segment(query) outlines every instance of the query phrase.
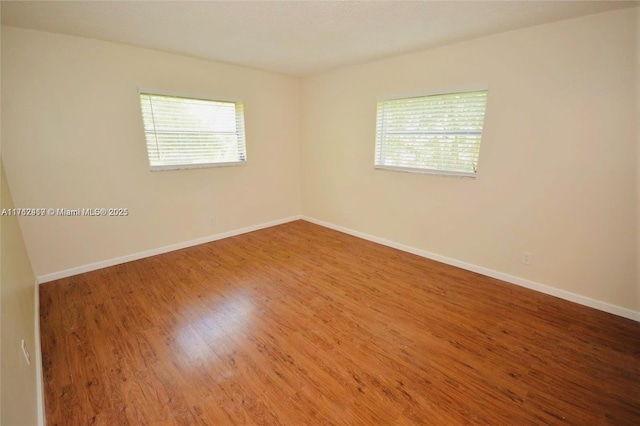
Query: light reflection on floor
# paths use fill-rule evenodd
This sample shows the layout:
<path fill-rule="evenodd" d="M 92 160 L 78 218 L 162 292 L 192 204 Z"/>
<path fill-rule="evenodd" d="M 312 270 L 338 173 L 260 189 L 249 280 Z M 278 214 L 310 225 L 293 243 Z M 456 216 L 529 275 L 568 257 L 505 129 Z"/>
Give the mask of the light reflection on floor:
<path fill-rule="evenodd" d="M 251 297 L 245 294 L 234 294 L 227 296 L 224 300 L 214 302 L 207 306 L 197 307 L 199 311 L 205 310 L 206 314 L 199 312 L 196 316 L 196 320 L 179 328 L 176 340 L 181 349 L 188 355 L 190 363 L 209 363 L 213 358 L 224 357 L 235 350 L 237 339 L 243 335 L 249 328 L 251 324 L 254 307 Z"/>

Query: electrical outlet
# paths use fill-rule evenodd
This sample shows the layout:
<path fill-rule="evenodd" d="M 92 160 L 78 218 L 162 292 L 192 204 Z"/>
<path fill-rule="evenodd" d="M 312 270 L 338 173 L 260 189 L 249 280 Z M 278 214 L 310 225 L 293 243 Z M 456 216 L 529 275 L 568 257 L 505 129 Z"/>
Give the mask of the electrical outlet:
<path fill-rule="evenodd" d="M 22 351 L 26 361 L 29 366 L 30 364 L 30 354 L 26 346 L 25 340 L 23 339 L 22 338 L 21 345 Z"/>
<path fill-rule="evenodd" d="M 530 265 L 532 262 L 532 258 L 533 256 L 531 252 L 523 252 L 522 259 L 522 263 L 526 265 Z"/>
<path fill-rule="evenodd" d="M 210 216 L 209 219 L 209 226 L 214 227 L 212 226 L 216 226 L 216 217 L 214 216 Z"/>

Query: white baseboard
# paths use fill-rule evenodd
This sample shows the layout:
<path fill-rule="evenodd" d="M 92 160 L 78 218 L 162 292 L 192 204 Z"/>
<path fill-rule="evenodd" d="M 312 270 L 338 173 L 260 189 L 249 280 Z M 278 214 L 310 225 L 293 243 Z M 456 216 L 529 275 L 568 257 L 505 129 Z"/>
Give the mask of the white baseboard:
<path fill-rule="evenodd" d="M 44 386 L 42 364 L 41 336 L 40 329 L 40 315 L 39 292 L 38 280 L 34 283 L 35 289 L 34 295 L 35 309 L 35 322 L 34 326 L 35 330 L 35 349 L 36 382 L 37 416 L 38 426 L 42 426 L 46 425 L 44 393 Z"/>
<path fill-rule="evenodd" d="M 640 322 L 640 312 L 601 301 L 522 278 L 448 257 L 429 252 L 357 231 L 344 227 L 303 215 L 302 219 L 318 225 L 322 226 L 370 241 L 433 260 L 474 272 L 543 293 L 593 308 L 619 316 Z"/>
<path fill-rule="evenodd" d="M 310 217 L 302 215 L 298 215 L 214 235 L 145 251 L 52 273 L 39 276 L 38 280 L 39 284 L 87 272 L 181 249 L 222 239 L 278 225 L 301 219 L 332 229 L 370 241 L 433 260 L 474 272 L 570 301 L 619 316 L 640 322 L 640 312 L 594 299 L 581 295 L 494 270 L 398 243 Z"/>
<path fill-rule="evenodd" d="M 38 276 L 38 283 L 41 284 L 48 282 L 116 265 L 149 257 L 210 242 L 243 234 L 301 219 L 303 216 L 297 215 L 260 224 L 225 232 L 197 239 L 131 254 L 124 256 L 93 263 L 60 271 Z"/>

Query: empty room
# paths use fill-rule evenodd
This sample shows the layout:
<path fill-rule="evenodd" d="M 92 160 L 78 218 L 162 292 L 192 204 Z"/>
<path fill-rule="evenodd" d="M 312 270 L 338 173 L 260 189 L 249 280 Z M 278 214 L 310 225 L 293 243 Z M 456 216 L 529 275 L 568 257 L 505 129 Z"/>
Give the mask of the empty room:
<path fill-rule="evenodd" d="M 0 423 L 4 426 L 59 425 L 414 425 L 638 425 L 640 416 L 640 3 L 627 1 L 125 1 L 119 2 L 1 1 L 1 22 Z"/>

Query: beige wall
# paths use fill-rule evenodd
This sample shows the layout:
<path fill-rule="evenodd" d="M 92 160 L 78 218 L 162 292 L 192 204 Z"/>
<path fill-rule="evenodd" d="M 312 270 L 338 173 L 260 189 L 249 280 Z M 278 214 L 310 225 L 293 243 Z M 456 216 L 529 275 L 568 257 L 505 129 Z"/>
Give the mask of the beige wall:
<path fill-rule="evenodd" d="M 21 224 L 36 275 L 51 273 L 300 214 L 299 81 L 292 77 L 106 42 L 28 30 L 2 27 L 2 141 L 7 175 L 11 182 L 16 205 L 23 207 L 127 207 L 131 214 L 125 218 L 92 218 L 68 217 L 21 218 Z M 244 166 L 158 172 L 149 171 L 137 91 L 138 87 L 211 97 L 235 97 L 244 100 L 248 164 Z M 210 225 L 210 216 L 215 216 L 215 226 Z"/>
<path fill-rule="evenodd" d="M 1 216 L 1 257 L 2 262 L 0 270 L 1 294 L 1 369 L 0 373 L 1 407 L 0 424 L 5 425 L 36 425 L 37 421 L 36 363 L 35 316 L 36 311 L 34 293 L 37 285 L 26 250 L 17 218 L 13 216 Z M 13 201 L 1 161 L 1 209 L 14 207 Z M 25 362 L 21 348 L 21 339 L 24 339 L 31 356 L 31 366 Z"/>
<path fill-rule="evenodd" d="M 637 299 L 636 195 L 637 146 L 635 118 L 635 10 L 623 10 L 500 34 L 467 42 L 320 74 L 303 80 L 303 123 L 302 128 L 303 214 L 385 239 L 634 310 L 640 309 Z M 477 179 L 471 180 L 373 170 L 377 96 L 462 87 L 488 83 L 489 97 Z M 527 267 L 520 262 L 523 251 L 533 252 L 533 263 Z"/>
<path fill-rule="evenodd" d="M 635 8 L 636 20 L 636 36 L 635 57 L 636 73 L 635 82 L 636 104 L 636 114 L 635 118 L 636 130 L 636 145 L 637 151 L 636 172 L 637 176 L 636 191 L 636 265 L 637 269 L 636 280 L 636 309 L 640 312 L 640 8 Z"/>

